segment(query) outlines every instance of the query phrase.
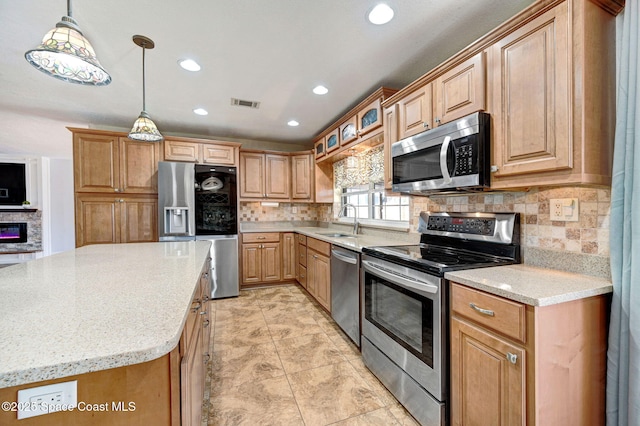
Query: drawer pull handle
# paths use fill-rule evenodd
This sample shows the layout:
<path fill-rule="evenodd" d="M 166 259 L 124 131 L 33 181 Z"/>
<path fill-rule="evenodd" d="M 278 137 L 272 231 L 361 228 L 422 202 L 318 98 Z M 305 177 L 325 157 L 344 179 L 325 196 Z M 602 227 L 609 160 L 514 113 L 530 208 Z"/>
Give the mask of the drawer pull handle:
<path fill-rule="evenodd" d="M 507 351 L 506 356 L 507 360 L 511 363 L 516 365 L 518 356 L 515 354 L 508 352 Z"/>
<path fill-rule="evenodd" d="M 494 311 L 481 308 L 477 306 L 473 303 L 470 303 L 469 306 L 476 311 L 482 314 L 489 316 L 493 316 L 495 315 Z"/>
<path fill-rule="evenodd" d="M 266 237 L 262 236 L 258 236 L 257 239 L 262 240 L 266 239 Z"/>

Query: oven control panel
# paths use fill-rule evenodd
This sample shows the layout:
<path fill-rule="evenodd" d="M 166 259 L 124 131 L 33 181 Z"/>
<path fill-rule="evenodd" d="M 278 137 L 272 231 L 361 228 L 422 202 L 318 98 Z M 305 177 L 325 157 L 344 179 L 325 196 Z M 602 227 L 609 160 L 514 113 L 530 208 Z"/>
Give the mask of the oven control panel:
<path fill-rule="evenodd" d="M 427 224 L 427 230 L 447 232 L 453 232 L 466 234 L 487 235 L 493 235 L 495 230 L 496 223 L 496 219 L 492 218 L 475 218 L 463 217 L 441 216 L 429 216 Z"/>

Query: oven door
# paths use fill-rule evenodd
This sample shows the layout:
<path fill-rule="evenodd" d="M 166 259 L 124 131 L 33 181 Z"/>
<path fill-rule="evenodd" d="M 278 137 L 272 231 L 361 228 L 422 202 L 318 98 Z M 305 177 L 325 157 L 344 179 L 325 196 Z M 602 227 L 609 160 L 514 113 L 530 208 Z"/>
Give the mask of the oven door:
<path fill-rule="evenodd" d="M 363 254 L 362 263 L 362 271 L 364 287 L 363 296 L 362 335 L 391 360 L 408 374 L 435 398 L 442 402 L 446 400 L 446 346 L 445 313 L 444 280 L 438 277 L 369 256 Z"/>

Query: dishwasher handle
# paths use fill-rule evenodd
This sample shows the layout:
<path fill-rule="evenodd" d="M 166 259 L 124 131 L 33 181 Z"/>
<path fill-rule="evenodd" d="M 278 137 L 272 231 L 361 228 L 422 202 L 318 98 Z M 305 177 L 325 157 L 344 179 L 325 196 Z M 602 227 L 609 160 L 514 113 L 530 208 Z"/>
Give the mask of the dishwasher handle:
<path fill-rule="evenodd" d="M 358 262 L 357 255 L 356 257 L 352 257 L 332 249 L 331 252 L 332 256 L 339 260 L 344 262 L 350 264 L 356 265 Z"/>

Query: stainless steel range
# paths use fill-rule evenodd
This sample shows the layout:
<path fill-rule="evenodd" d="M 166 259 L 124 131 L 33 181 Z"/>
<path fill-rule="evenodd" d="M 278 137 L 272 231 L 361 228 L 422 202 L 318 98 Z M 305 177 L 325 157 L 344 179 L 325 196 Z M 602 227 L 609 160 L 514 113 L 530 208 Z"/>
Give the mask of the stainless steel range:
<path fill-rule="evenodd" d="M 397 398 L 414 417 L 424 425 L 446 425 L 448 421 L 449 376 L 448 355 L 449 336 L 448 317 L 448 291 L 444 273 L 448 271 L 520 263 L 519 228 L 519 216 L 515 213 L 439 213 L 421 212 L 418 230 L 421 234 L 420 244 L 413 246 L 363 247 L 361 275 L 364 288 L 363 294 L 362 335 L 361 350 L 365 364 Z"/>

